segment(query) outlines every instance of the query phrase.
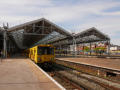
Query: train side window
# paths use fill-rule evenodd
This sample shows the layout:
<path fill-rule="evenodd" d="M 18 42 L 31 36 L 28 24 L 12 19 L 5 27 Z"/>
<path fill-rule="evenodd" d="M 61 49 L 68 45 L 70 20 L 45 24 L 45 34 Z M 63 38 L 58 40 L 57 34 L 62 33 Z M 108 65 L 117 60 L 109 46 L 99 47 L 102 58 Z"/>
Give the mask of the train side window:
<path fill-rule="evenodd" d="M 38 47 L 38 51 L 37 51 L 39 55 L 42 55 L 43 51 L 42 52 L 42 47 Z"/>

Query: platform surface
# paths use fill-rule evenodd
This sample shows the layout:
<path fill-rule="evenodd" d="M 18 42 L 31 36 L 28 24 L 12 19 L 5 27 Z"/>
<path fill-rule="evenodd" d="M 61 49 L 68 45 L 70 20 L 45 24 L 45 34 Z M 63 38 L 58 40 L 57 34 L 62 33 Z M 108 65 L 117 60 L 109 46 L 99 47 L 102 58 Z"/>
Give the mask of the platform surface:
<path fill-rule="evenodd" d="M 61 60 L 74 62 L 84 64 L 95 66 L 106 68 L 120 71 L 120 59 L 113 59 L 99 58 L 55 58 Z"/>
<path fill-rule="evenodd" d="M 0 62 L 0 90 L 60 90 L 62 89 L 51 80 L 41 71 L 33 64 L 33 62 L 27 59 L 7 59 Z"/>

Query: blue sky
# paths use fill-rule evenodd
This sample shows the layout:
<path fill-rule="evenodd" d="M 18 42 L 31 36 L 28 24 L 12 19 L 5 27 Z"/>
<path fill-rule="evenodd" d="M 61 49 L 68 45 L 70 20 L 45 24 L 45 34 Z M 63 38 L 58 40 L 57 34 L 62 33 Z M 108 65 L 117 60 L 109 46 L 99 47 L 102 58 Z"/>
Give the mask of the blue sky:
<path fill-rule="evenodd" d="M 102 32 L 110 36 L 111 37 L 111 41 L 112 43 L 120 45 L 120 0 L 0 0 L 0 24 L 1 26 L 3 22 L 7 22 L 12 26 L 20 24 L 33 20 L 38 19 L 43 17 L 53 22 L 62 27 L 70 32 L 74 32 L 77 33 L 85 30 L 92 27 L 95 27 Z"/>

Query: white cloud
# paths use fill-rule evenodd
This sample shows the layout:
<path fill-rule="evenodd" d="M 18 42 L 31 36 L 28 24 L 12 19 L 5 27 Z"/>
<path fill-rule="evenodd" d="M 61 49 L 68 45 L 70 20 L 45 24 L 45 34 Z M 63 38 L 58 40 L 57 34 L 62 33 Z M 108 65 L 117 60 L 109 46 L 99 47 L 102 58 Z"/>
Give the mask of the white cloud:
<path fill-rule="evenodd" d="M 11 1 L 5 0 L 1 0 L 0 3 L 2 5 L 17 5 L 15 6 L 20 5 L 50 5 L 51 4 L 51 0 L 9 0 Z"/>
<path fill-rule="evenodd" d="M 79 19 L 77 18 L 81 19 L 86 16 L 90 14 L 106 15 L 113 14 L 119 14 L 119 12 L 113 13 L 108 13 L 102 12 L 102 10 L 118 5 L 120 5 L 120 3 L 114 2 L 109 3 L 107 2 L 100 2 L 102 3 L 98 2 L 99 1 L 84 4 L 78 3 L 79 4 L 68 5 L 64 5 L 56 6 L 53 1 L 55 0 L 11 0 L 9 3 L 8 0 L 3 0 L 3 1 L 1 0 L 0 3 L 0 7 L 4 7 L 2 8 L 0 8 L 0 15 L 2 15 L 4 16 L 5 13 L 5 17 L 7 15 L 12 16 L 10 17 L 17 15 L 15 16 L 20 16 L 20 14 L 22 18 L 22 14 L 27 16 L 31 16 L 31 14 L 35 14 L 34 15 L 42 17 L 43 16 L 50 19 L 55 21 L 57 22 L 61 22 L 74 19 Z M 12 21 L 10 20 L 8 19 L 8 21 Z M 43 6 L 45 7 L 42 7 Z"/>
<path fill-rule="evenodd" d="M 120 28 L 120 23 L 119 25 L 120 21 L 120 18 L 117 18 L 105 17 L 104 18 L 102 17 L 103 18 L 91 19 L 83 23 L 76 27 L 77 31 L 79 29 L 83 29 L 83 30 L 91 27 L 95 27 L 102 30 L 102 32 L 109 33 L 113 32 L 117 32 L 120 31 L 119 26 Z"/>
<path fill-rule="evenodd" d="M 64 27 L 69 27 L 73 30 L 78 30 L 75 32 L 79 32 L 82 30 L 83 30 L 87 29 L 91 27 L 95 27 L 112 37 L 114 40 L 114 37 L 120 30 L 119 31 L 120 25 L 119 26 L 120 21 L 120 11 L 112 12 L 106 12 L 104 11 L 113 7 L 120 6 L 120 2 L 111 0 L 85 0 L 90 2 L 88 2 L 82 3 L 81 1 L 75 4 L 64 4 L 69 1 L 64 1 L 65 3 L 60 5 L 58 5 L 56 4 L 54 0 L 9 0 L 11 1 L 5 0 L 0 0 L 0 24 L 2 24 L 4 22 L 9 22 L 10 24 L 10 26 L 16 25 L 22 23 L 43 17 L 44 17 L 56 23 L 62 24 Z M 92 17 L 91 19 L 91 15 L 94 16 L 94 15 L 98 15 L 98 17 Z M 70 26 L 66 26 L 66 23 L 67 24 L 72 25 Z M 60 2 L 61 1 L 56 1 L 56 2 Z M 77 25 L 76 23 L 77 21 Z M 65 25 L 63 25 L 64 23 Z M 80 31 L 78 31 L 79 29 Z"/>
<path fill-rule="evenodd" d="M 113 12 L 111 13 L 103 12 L 103 10 L 113 7 L 117 5 L 120 5 L 120 3 L 116 2 L 112 2 L 110 3 L 106 2 L 102 3 L 98 2 L 94 2 L 94 3 L 81 4 L 73 5 L 75 4 L 68 6 L 63 5 L 65 6 L 56 6 L 54 7 L 44 8 L 42 14 L 43 12 L 43 16 L 44 14 L 46 18 L 47 17 L 56 21 L 56 22 L 60 22 L 70 20 L 79 19 L 77 18 L 81 19 L 86 16 L 89 16 L 90 14 L 105 15 L 119 15 L 119 12 L 115 12 L 113 14 Z"/>

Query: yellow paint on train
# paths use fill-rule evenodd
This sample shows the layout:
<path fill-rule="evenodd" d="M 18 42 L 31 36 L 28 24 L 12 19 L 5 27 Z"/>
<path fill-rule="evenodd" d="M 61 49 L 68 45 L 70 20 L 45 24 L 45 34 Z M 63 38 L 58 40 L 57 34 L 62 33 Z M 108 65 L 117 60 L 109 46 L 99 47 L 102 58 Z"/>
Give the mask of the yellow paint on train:
<path fill-rule="evenodd" d="M 37 45 L 39 46 L 35 46 L 29 49 L 29 58 L 35 62 L 36 63 L 44 63 L 48 62 L 52 63 L 55 62 L 55 58 L 54 60 L 55 56 L 55 49 L 53 45 Z"/>

